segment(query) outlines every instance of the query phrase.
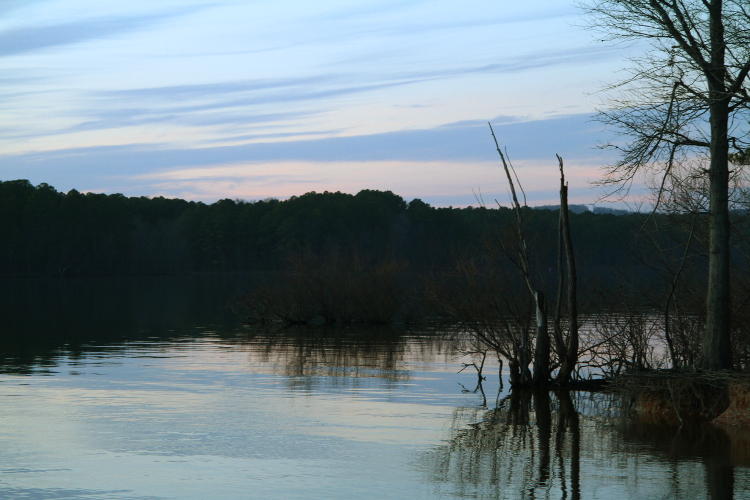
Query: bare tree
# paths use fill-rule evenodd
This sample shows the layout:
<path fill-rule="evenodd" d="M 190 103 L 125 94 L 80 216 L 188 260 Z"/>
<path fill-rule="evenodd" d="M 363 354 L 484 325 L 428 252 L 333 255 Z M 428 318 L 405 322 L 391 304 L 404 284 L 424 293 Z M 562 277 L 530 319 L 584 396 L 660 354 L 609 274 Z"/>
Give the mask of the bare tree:
<path fill-rule="evenodd" d="M 750 5 L 747 0 L 592 0 L 587 9 L 594 15 L 595 25 L 614 39 L 647 41 L 650 47 L 644 57 L 636 60 L 631 77 L 616 86 L 621 96 L 612 110 L 604 113 L 605 120 L 620 127 L 631 139 L 627 146 L 614 145 L 621 153 L 621 160 L 608 170 L 607 181 L 626 188 L 643 170 L 657 170 L 661 178 L 657 207 L 671 184 L 683 182 L 679 173 L 708 178 L 709 269 L 707 286 L 706 321 L 703 343 L 703 367 L 709 369 L 728 369 L 732 367 L 730 335 L 730 238 L 729 193 L 730 179 L 736 172 L 729 169 L 730 162 L 737 166 L 746 162 L 750 148 L 750 132 L 747 118 L 750 113 Z"/>
<path fill-rule="evenodd" d="M 559 237 L 558 290 L 554 326 L 555 349 L 559 359 L 560 367 L 558 374 L 557 383 L 564 386 L 569 384 L 578 359 L 577 279 L 575 261 L 569 223 L 568 196 L 568 186 L 565 180 L 563 158 L 556 154 L 560 173 L 560 196 Z M 535 313 L 536 331 L 531 383 L 537 386 L 547 385 L 550 381 L 550 338 L 548 330 L 548 315 L 546 301 L 542 288 L 532 277 L 522 215 L 522 208 L 516 192 L 516 184 L 523 191 L 514 169 L 510 161 L 501 149 L 491 124 L 488 124 L 498 154 L 510 188 L 513 208 L 516 219 L 516 235 L 518 246 L 517 266 L 533 300 Z M 563 333 L 561 325 L 561 315 L 563 291 L 564 286 L 567 301 L 568 323 L 567 334 Z M 523 368 L 528 365 L 529 346 L 527 340 L 519 346 L 519 362 Z M 521 384 L 529 384 L 528 380 L 521 377 Z"/>
<path fill-rule="evenodd" d="M 528 253 L 528 249 L 525 237 L 521 206 L 517 194 L 514 181 L 515 171 L 500 147 L 492 125 L 488 123 L 492 137 L 510 188 L 513 208 L 516 219 L 516 229 L 519 248 L 518 253 L 518 267 L 534 302 L 536 323 L 536 339 L 533 368 L 533 373 L 529 381 L 528 369 L 530 349 L 527 336 L 522 337 L 520 348 L 519 362 L 522 376 L 519 385 L 528 385 L 532 382 L 536 385 L 543 385 L 548 383 L 549 375 L 549 356 L 550 346 L 547 325 L 547 310 L 543 291 L 534 282 L 531 276 Z"/>
<path fill-rule="evenodd" d="M 570 382 L 572 374 L 578 362 L 579 339 L 578 331 L 577 292 L 577 277 L 576 266 L 570 227 L 568 201 L 568 185 L 565 180 L 563 158 L 556 154 L 560 172 L 560 202 L 559 225 L 558 260 L 558 284 L 557 299 L 554 320 L 554 330 L 555 346 L 560 364 L 560 369 L 558 373 L 558 383 L 564 386 Z M 563 331 L 561 324 L 562 303 L 563 295 L 566 297 L 568 318 L 567 325 L 567 336 Z"/>

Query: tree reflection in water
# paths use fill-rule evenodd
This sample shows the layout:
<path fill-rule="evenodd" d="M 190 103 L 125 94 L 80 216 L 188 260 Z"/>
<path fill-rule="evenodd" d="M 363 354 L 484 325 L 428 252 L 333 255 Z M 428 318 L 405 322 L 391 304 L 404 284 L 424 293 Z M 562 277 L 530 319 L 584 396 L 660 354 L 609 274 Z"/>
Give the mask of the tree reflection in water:
<path fill-rule="evenodd" d="M 619 399 L 611 395 L 577 392 L 515 391 L 493 408 L 457 408 L 454 414 L 449 437 L 444 444 L 423 455 L 422 459 L 438 489 L 443 493 L 472 498 L 608 498 L 615 494 L 625 498 L 691 498 L 698 496 L 718 499 L 733 498 L 734 490 L 748 492 L 749 484 L 738 485 L 735 480 L 735 465 L 746 465 L 738 453 L 738 438 L 721 429 L 709 425 L 688 429 L 665 428 L 645 425 L 628 418 Z"/>
<path fill-rule="evenodd" d="M 748 448 L 748 429 L 725 429 L 711 425 L 691 426 L 678 429 L 652 424 L 631 422 L 621 428 L 625 441 L 648 449 L 651 453 L 674 463 L 692 461 L 699 461 L 703 464 L 706 496 L 712 499 L 733 499 L 735 491 L 735 466 L 747 467 L 750 463 L 750 456 Z M 737 488 L 737 493 L 750 494 L 745 485 Z"/>
<path fill-rule="evenodd" d="M 402 333 L 382 328 L 360 329 L 355 330 L 299 329 L 286 329 L 282 332 L 268 333 L 260 331 L 249 333 L 245 341 L 253 344 L 251 354 L 256 362 L 261 362 L 277 373 L 284 376 L 290 388 L 301 390 L 311 390 L 320 384 L 327 386 L 362 384 L 364 380 L 375 377 L 385 382 L 384 387 L 388 388 L 409 379 L 410 373 L 404 369 L 404 360 L 417 357 L 413 349 L 435 349 L 433 353 L 420 352 L 420 356 L 437 355 L 441 349 L 451 349 L 447 342 L 418 343 L 411 342 Z"/>

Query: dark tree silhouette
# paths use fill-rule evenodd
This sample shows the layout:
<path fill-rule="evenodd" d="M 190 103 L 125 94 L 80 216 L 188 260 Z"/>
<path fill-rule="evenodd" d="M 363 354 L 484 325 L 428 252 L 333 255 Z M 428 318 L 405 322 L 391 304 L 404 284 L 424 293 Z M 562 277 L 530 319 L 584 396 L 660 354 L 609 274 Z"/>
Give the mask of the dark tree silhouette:
<path fill-rule="evenodd" d="M 646 56 L 636 61 L 632 76 L 616 87 L 624 97 L 617 101 L 614 110 L 605 113 L 606 120 L 619 126 L 632 140 L 628 145 L 619 147 L 622 159 L 609 171 L 608 181 L 622 185 L 628 185 L 641 170 L 656 168 L 662 172 L 657 207 L 670 185 L 680 185 L 687 178 L 707 176 L 709 212 L 709 264 L 707 286 L 706 321 L 703 348 L 703 366 L 709 369 L 727 369 L 733 367 L 730 340 L 730 226 L 729 195 L 730 177 L 736 173 L 729 169 L 730 157 L 741 164 L 747 153 L 749 132 L 746 119 L 750 102 L 750 9 L 746 0 L 595 0 L 589 8 L 594 15 L 595 25 L 613 38 L 645 40 L 651 45 Z M 708 151 L 708 169 L 698 160 L 703 151 Z"/>

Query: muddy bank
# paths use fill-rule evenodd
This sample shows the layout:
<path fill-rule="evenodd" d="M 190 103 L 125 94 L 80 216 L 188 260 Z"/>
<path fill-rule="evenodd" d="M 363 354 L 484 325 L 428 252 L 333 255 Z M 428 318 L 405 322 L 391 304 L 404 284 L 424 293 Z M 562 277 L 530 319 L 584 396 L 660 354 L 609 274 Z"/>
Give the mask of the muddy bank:
<path fill-rule="evenodd" d="M 747 428 L 750 424 L 750 376 L 734 374 L 698 374 L 685 375 L 659 374 L 630 377 L 619 382 L 618 389 L 631 396 L 631 411 L 636 419 L 645 423 L 665 425 L 680 425 L 702 423 L 710 423 L 723 427 Z"/>

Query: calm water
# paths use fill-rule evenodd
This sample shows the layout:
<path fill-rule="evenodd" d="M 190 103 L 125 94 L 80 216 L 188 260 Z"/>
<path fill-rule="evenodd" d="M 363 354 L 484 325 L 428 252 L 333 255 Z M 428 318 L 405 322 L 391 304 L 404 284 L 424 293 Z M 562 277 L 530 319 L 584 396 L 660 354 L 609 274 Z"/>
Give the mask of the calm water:
<path fill-rule="evenodd" d="M 375 330 L 266 332 L 238 325 L 226 304 L 242 284 L 214 279 L 5 283 L 0 308 L 5 323 L 0 347 L 0 499 L 475 498 L 729 498 L 750 498 L 750 438 L 739 432 L 706 428 L 681 431 L 640 426 L 615 418 L 620 411 L 608 398 L 580 393 L 507 396 L 491 374 L 481 390 L 474 392 L 476 376 L 457 372 L 463 359 L 440 332 L 413 332 L 407 335 Z"/>

